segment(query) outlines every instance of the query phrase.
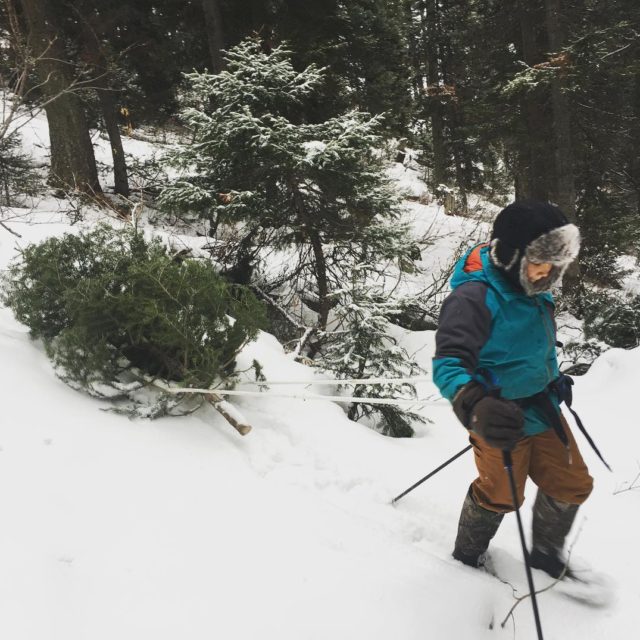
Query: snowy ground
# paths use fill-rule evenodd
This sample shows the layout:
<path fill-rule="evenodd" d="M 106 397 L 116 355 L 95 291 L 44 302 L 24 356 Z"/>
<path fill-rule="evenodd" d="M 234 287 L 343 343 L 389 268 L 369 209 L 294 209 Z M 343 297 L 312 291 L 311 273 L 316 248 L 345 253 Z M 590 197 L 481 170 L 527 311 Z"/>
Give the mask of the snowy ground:
<path fill-rule="evenodd" d="M 450 558 L 460 504 L 475 471 L 469 453 L 392 507 L 391 498 L 466 445 L 465 434 L 430 382 L 419 385 L 419 396 L 432 399 L 421 409 L 433 422 L 420 428 L 412 440 L 392 440 L 347 420 L 341 407 L 331 402 L 266 398 L 238 400 L 237 405 L 255 428 L 243 439 L 210 408 L 188 417 L 136 422 L 102 410 L 106 405 L 69 389 L 56 378 L 42 349 L 6 309 L 0 307 L 0 379 L 5 399 L 0 431 L 0 637 L 10 640 L 211 640 L 316 640 L 536 639 L 529 603 L 519 605 L 503 630 L 499 625 L 514 602 L 511 588 L 492 577 L 459 565 Z M 545 639 L 618 640 L 636 637 L 640 614 L 635 542 L 640 521 L 640 488 L 624 491 L 640 472 L 640 433 L 633 403 L 640 374 L 640 350 L 609 350 L 575 386 L 575 405 L 615 472 L 605 470 L 579 434 L 577 438 L 597 484 L 593 495 L 581 511 L 573 533 L 574 553 L 607 573 L 615 584 L 612 605 L 596 610 L 574 602 L 552 589 L 539 597 Z M 297 391 L 327 392 L 325 387 L 305 386 L 315 379 L 312 370 L 291 360 L 272 336 L 264 334 L 242 353 L 240 365 L 259 359 L 269 380 L 301 380 Z M 68 230 L 68 221 L 48 200 L 31 216 L 6 222 L 22 239 L 0 228 L 0 268 L 14 255 L 15 246 Z M 493 545 L 501 568 L 522 594 L 525 582 L 514 515 L 505 520 Z M 433 350 L 433 333 L 404 332 L 403 343 L 428 370 Z M 457 226 L 433 207 L 412 208 L 423 225 Z M 535 487 L 529 486 L 523 516 L 527 525 Z"/>

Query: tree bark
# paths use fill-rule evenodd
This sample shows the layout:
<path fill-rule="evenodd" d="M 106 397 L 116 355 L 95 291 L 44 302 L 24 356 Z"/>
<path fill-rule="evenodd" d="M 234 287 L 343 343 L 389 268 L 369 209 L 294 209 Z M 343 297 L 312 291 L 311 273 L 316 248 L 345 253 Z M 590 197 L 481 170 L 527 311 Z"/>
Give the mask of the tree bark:
<path fill-rule="evenodd" d="M 414 27 L 414 9 L 413 2 L 410 1 L 406 3 L 406 18 L 407 24 L 411 25 L 408 39 L 409 55 L 411 61 L 413 73 L 412 76 L 412 86 L 416 96 L 420 95 L 424 88 L 424 78 L 422 61 L 418 51 L 418 44 L 421 34 L 421 28 Z"/>
<path fill-rule="evenodd" d="M 49 126 L 51 153 L 51 170 L 50 181 L 52 185 L 66 190 L 73 189 L 93 194 L 101 192 L 90 134 L 83 106 L 74 88 L 74 78 L 55 20 L 56 14 L 49 0 L 21 0 L 28 27 L 28 44 L 36 61 L 35 66 L 45 99 L 45 109 Z"/>
<path fill-rule="evenodd" d="M 222 15 L 218 0 L 202 0 L 209 49 L 212 68 L 212 73 L 216 74 L 222 71 L 225 66 L 222 51 L 225 47 L 224 34 L 222 19 Z"/>
<path fill-rule="evenodd" d="M 313 267 L 315 272 L 318 289 L 318 329 L 322 331 L 326 330 L 331 304 L 329 297 L 329 282 L 327 270 L 326 258 L 324 254 L 321 237 L 319 231 L 310 219 L 305 206 L 304 199 L 295 181 L 296 180 L 290 180 L 290 187 L 296 210 L 300 226 L 310 243 L 314 258 L 314 262 Z"/>
<path fill-rule="evenodd" d="M 442 104 L 439 92 L 440 88 L 438 42 L 438 0 L 423 1 L 422 11 L 423 31 L 425 38 L 425 49 L 427 57 L 427 89 L 429 96 L 429 106 L 431 113 L 432 139 L 434 162 L 433 185 L 437 187 L 445 182 L 446 176 L 446 154 L 444 136 L 444 121 Z"/>
<path fill-rule="evenodd" d="M 572 223 L 576 223 L 576 197 L 574 167 L 574 158 L 571 137 L 571 118 L 570 103 L 566 91 L 566 60 L 560 56 L 555 76 L 551 86 L 552 121 L 554 170 L 549 196 L 551 201 L 558 205 Z M 545 0 L 547 34 L 550 52 L 557 56 L 563 46 L 565 37 L 562 18 L 560 14 L 560 0 Z M 565 290 L 572 291 L 578 286 L 580 277 L 578 260 L 569 267 L 565 275 L 564 282 Z"/>
<path fill-rule="evenodd" d="M 455 170 L 455 179 L 458 192 L 455 205 L 458 211 L 467 212 L 468 205 L 467 194 L 471 190 L 473 175 L 473 165 L 469 157 L 467 142 L 463 133 L 465 124 L 464 117 L 464 112 L 460 107 L 465 101 L 464 90 L 457 85 L 456 79 L 464 76 L 464 70 L 458 67 L 458 61 L 450 43 L 443 43 L 441 50 L 440 62 L 442 79 L 444 86 L 449 88 L 451 92 L 449 96 L 449 104 L 447 110 L 447 124 L 450 152 Z"/>
<path fill-rule="evenodd" d="M 113 92 L 108 87 L 97 89 L 97 92 L 106 129 L 110 142 L 114 172 L 114 189 L 116 193 L 126 197 L 130 196 L 130 189 L 128 179 L 128 173 L 124 151 L 117 116 L 118 110 L 116 98 Z"/>
<path fill-rule="evenodd" d="M 544 88 L 535 88 L 526 92 L 521 105 L 521 110 L 526 134 L 520 145 L 519 154 L 519 179 L 517 183 L 517 191 L 520 197 L 544 201 L 548 201 L 550 194 L 550 159 L 551 151 L 548 147 L 548 141 L 550 137 L 549 122 L 550 121 L 548 93 Z M 545 61 L 543 39 L 545 33 L 543 8 L 534 0 L 519 0 L 518 7 L 523 59 L 530 68 Z"/>
<path fill-rule="evenodd" d="M 100 105 L 106 131 L 109 138 L 113 162 L 114 178 L 114 192 L 128 198 L 130 192 L 126 162 L 118 120 L 118 106 L 115 93 L 111 81 L 108 62 L 100 39 L 92 27 L 83 16 L 79 16 L 81 24 L 81 36 L 86 53 L 86 57 L 91 63 L 95 73 L 94 85 Z"/>
<path fill-rule="evenodd" d="M 638 216 L 640 216 L 640 155 L 637 151 L 640 147 L 640 74 L 636 74 L 634 79 L 633 100 L 633 108 L 632 113 L 635 119 L 636 125 L 633 127 L 632 132 L 634 142 L 633 147 L 637 153 L 630 154 L 629 163 L 629 173 L 631 177 L 631 181 L 635 192 L 636 208 Z"/>
<path fill-rule="evenodd" d="M 318 328 L 322 331 L 326 330 L 329 313 L 331 306 L 329 299 L 329 287 L 327 273 L 326 262 L 319 233 L 315 230 L 310 230 L 309 235 L 314 256 L 315 268 L 319 299 L 319 313 Z"/>
<path fill-rule="evenodd" d="M 551 89 L 551 97 L 553 116 L 552 120 L 554 156 L 554 178 L 550 194 L 551 200 L 557 204 L 572 222 L 576 221 L 575 202 L 576 196 L 575 191 L 574 164 L 571 139 L 571 119 L 570 104 L 566 92 L 566 69 L 559 63 Z M 559 0 L 545 0 L 547 31 L 550 51 L 556 55 L 564 45 L 564 31 L 559 9 Z"/>

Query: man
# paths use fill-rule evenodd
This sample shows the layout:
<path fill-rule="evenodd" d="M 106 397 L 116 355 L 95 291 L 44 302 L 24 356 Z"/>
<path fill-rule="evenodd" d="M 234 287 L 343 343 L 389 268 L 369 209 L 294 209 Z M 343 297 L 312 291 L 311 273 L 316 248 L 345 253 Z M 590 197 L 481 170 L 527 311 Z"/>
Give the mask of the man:
<path fill-rule="evenodd" d="M 513 203 L 500 212 L 495 221 L 490 245 L 475 246 L 458 263 L 451 281 L 453 291 L 444 302 L 437 330 L 433 377 L 443 396 L 450 400 L 457 418 L 470 432 L 478 474 L 463 503 L 453 557 L 474 568 L 484 563 L 485 553 L 505 513 L 514 509 L 508 476 L 504 468 L 502 450 L 511 450 L 519 506 L 524 498 L 524 486 L 528 475 L 539 488 L 533 509 L 533 534 L 530 564 L 557 578 L 565 571 L 564 544 L 579 507 L 589 496 L 593 484 L 570 430 L 559 409 L 563 391 L 557 362 L 553 298 L 549 290 L 559 283 L 568 265 L 576 259 L 580 242 L 579 231 L 555 205 L 526 201 Z"/>

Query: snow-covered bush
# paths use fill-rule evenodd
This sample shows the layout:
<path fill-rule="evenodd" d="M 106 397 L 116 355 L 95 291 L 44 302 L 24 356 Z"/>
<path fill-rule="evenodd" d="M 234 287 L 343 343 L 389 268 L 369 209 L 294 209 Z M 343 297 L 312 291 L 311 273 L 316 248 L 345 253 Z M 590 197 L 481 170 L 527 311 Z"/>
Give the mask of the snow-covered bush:
<path fill-rule="evenodd" d="M 4 298 L 19 320 L 29 327 L 33 336 L 42 339 L 61 377 L 73 386 L 84 389 L 95 395 L 114 396 L 120 394 L 128 397 L 155 377 L 178 382 L 185 386 L 208 388 L 219 380 L 228 378 L 234 371 L 235 357 L 244 344 L 256 336 L 264 317 L 261 305 L 247 288 L 227 284 L 206 261 L 175 259 L 158 239 L 148 242 L 134 229 L 118 231 L 104 225 L 89 233 L 50 238 L 39 244 L 28 246 L 10 267 L 4 290 Z"/>
<path fill-rule="evenodd" d="M 340 300 L 335 317 L 336 329 L 326 335 L 327 340 L 318 358 L 319 363 L 338 377 L 344 379 L 387 378 L 406 378 L 423 373 L 418 366 L 392 336 L 389 317 L 402 313 L 407 301 L 391 299 L 378 287 L 356 281 L 353 287 L 347 286 L 338 293 Z M 350 420 L 366 419 L 377 430 L 386 435 L 397 437 L 408 437 L 413 435 L 412 422 L 425 422 L 424 418 L 411 411 L 403 410 L 399 406 L 360 402 L 351 404 L 348 413 Z M 400 400 L 412 400 L 416 398 L 415 388 L 411 384 L 387 382 L 382 384 L 357 385 L 352 395 L 359 398 L 394 398 Z"/>

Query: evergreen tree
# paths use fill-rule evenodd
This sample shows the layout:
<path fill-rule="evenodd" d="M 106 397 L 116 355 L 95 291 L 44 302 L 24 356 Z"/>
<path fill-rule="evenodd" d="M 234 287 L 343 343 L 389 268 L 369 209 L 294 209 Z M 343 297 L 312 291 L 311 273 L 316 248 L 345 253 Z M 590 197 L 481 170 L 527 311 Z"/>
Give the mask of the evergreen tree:
<path fill-rule="evenodd" d="M 135 394 L 153 378 L 174 381 L 187 387 L 208 388 L 230 378 L 235 370 L 235 357 L 245 343 L 255 338 L 264 318 L 261 306 L 248 289 L 227 284 L 207 261 L 176 259 L 159 240 L 147 242 L 137 230 L 127 229 L 120 231 L 104 226 L 89 233 L 69 234 L 26 247 L 18 260 L 11 264 L 4 288 L 4 300 L 19 320 L 27 325 L 35 338 L 41 338 L 61 377 L 71 385 L 98 396 L 126 399 L 140 406 L 139 415 L 157 415 L 181 403 L 185 398 L 178 396 L 171 401 L 162 397 L 148 407 L 149 397 Z"/>
<path fill-rule="evenodd" d="M 345 283 L 357 277 L 365 287 L 368 279 L 378 275 L 375 264 L 403 260 L 410 263 L 411 243 L 407 241 L 406 229 L 398 221 L 400 204 L 383 174 L 377 151 L 382 142 L 375 130 L 380 120 L 354 110 L 319 123 L 307 123 L 302 116 L 306 103 L 319 88 L 323 73 L 313 65 L 298 73 L 291 64 L 291 54 L 281 46 L 266 54 L 259 41 L 250 38 L 228 52 L 225 70 L 218 75 L 188 74 L 187 109 L 182 113 L 193 140 L 176 151 L 171 160 L 184 174 L 164 190 L 159 201 L 166 209 L 183 216 L 194 216 L 206 219 L 212 232 L 222 225 L 233 225 L 242 230 L 239 255 L 256 255 L 260 247 L 297 248 L 296 270 L 303 285 L 298 293 L 317 313 L 317 329 L 321 339 L 312 346 L 311 355 L 318 355 L 332 322 L 331 311 L 336 305 Z M 375 342 L 362 340 L 360 357 L 369 359 Z"/>
<path fill-rule="evenodd" d="M 222 2 L 221 9 L 229 35 L 228 44 L 235 44 L 248 35 L 258 34 L 266 53 L 282 42 L 287 42 L 292 54 L 293 67 L 301 69 L 313 64 L 326 70 L 323 84 L 315 98 L 307 104 L 306 117 L 312 121 L 321 121 L 353 107 L 376 115 L 384 114 L 383 131 L 398 136 L 403 136 L 410 121 L 412 106 L 406 12 L 407 0 L 354 0 L 347 2 L 340 0 L 272 0 L 265 2 L 254 0 L 237 0 Z"/>
<path fill-rule="evenodd" d="M 614 3 L 595 2 L 582 14 L 566 48 L 566 55 L 570 63 L 567 69 L 571 92 L 574 119 L 577 125 L 574 143 L 576 148 L 576 173 L 578 214 L 585 240 L 584 263 L 587 274 L 599 277 L 611 272 L 611 268 L 620 252 L 637 253 L 640 248 L 640 230 L 637 223 L 640 210 L 640 178 L 637 145 L 640 140 L 640 49 L 636 26 L 640 20 L 640 8 L 638 4 L 622 1 Z"/>
<path fill-rule="evenodd" d="M 515 44 L 518 36 L 512 9 L 507 5 L 492 0 L 456 1 L 436 4 L 430 0 L 414 0 L 410 5 L 412 26 L 411 40 L 417 119 L 415 127 L 424 151 L 423 161 L 428 167 L 429 181 L 434 189 L 444 183 L 449 188 L 456 188 L 461 196 L 460 206 L 465 207 L 465 194 L 474 191 L 499 201 L 512 189 L 513 172 L 505 170 L 507 150 L 515 146 L 514 141 L 520 129 L 517 106 L 505 99 L 502 90 L 509 77 L 519 69 Z"/>
<path fill-rule="evenodd" d="M 35 195 L 41 184 L 41 178 L 31 161 L 22 151 L 22 140 L 16 132 L 0 137 L 0 205 L 10 206 L 19 202 L 24 195 Z"/>
<path fill-rule="evenodd" d="M 386 133 L 402 137 L 406 135 L 412 112 L 412 102 L 410 90 L 410 64 L 408 42 L 409 26 L 406 21 L 406 0 L 358 0 L 354 2 L 338 2 L 334 33 L 330 34 L 330 42 L 335 43 L 332 49 L 333 56 L 324 59 L 316 54 L 311 60 L 330 67 L 332 73 L 343 77 L 353 98 L 353 105 L 372 114 L 384 114 L 382 123 Z"/>
<path fill-rule="evenodd" d="M 360 112 L 353 111 L 317 124 L 304 123 L 301 116 L 305 101 L 321 83 L 322 73 L 313 65 L 299 73 L 292 67 L 288 50 L 280 46 L 267 55 L 256 40 L 247 40 L 228 53 L 227 70 L 215 76 L 195 73 L 187 75 L 189 107 L 182 114 L 193 135 L 193 143 L 182 147 L 173 155 L 172 162 L 186 172 L 184 177 L 164 190 L 160 202 L 172 211 L 206 218 L 214 230 L 219 224 L 245 222 L 245 239 L 258 246 L 270 243 L 282 247 L 292 244 L 309 248 L 320 307 L 320 328 L 325 329 L 331 304 L 329 262 L 325 247 L 329 243 L 339 244 L 343 251 L 367 251 L 362 242 L 363 230 L 378 216 L 397 215 L 397 202 L 382 175 L 380 162 L 374 155 L 381 138 L 374 132 L 379 121 Z"/>

